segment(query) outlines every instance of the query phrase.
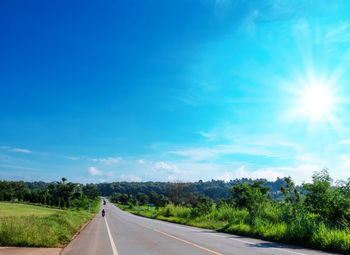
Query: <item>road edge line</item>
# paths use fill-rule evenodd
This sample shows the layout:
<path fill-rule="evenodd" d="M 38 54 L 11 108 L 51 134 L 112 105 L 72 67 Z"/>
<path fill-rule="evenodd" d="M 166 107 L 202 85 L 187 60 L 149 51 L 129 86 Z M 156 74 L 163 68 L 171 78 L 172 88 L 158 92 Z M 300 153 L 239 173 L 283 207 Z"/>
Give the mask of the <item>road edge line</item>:
<path fill-rule="evenodd" d="M 107 230 L 109 237 L 112 248 L 113 253 L 114 255 L 118 255 L 118 252 L 115 244 L 110 231 L 107 221 L 106 217 L 104 217 L 107 229 Z"/>

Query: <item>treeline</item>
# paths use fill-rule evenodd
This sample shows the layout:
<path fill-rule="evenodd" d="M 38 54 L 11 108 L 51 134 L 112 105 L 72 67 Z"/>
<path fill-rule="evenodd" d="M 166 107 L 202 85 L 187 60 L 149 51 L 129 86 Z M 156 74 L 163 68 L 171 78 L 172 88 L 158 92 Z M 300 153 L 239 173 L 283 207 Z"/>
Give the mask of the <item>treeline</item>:
<path fill-rule="evenodd" d="M 40 185 L 34 185 L 31 183 L 18 182 L 8 181 L 0 181 L 0 201 L 24 202 L 33 203 L 63 208 L 82 208 L 87 209 L 89 204 L 96 200 L 100 193 L 96 185 L 92 184 L 83 185 L 77 183 L 67 182 L 67 178 L 62 178 L 61 181 L 49 183 L 39 182 L 34 183 Z"/>
<path fill-rule="evenodd" d="M 269 183 L 264 180 L 257 180 L 245 179 L 237 180 L 226 183 L 222 181 L 218 181 L 187 183 L 180 182 L 168 183 L 124 183 L 98 184 L 97 187 L 108 185 L 110 189 L 119 191 L 109 196 L 112 202 L 128 205 L 149 205 L 151 202 L 156 207 L 163 207 L 170 203 L 176 206 L 180 206 L 192 208 L 194 215 L 209 213 L 214 203 L 216 207 L 229 206 L 247 210 L 250 215 L 256 215 L 262 212 L 264 208 L 274 207 L 283 213 L 283 217 L 295 220 L 307 213 L 313 214 L 314 219 L 319 219 L 324 222 L 338 226 L 350 226 L 350 179 L 347 181 L 338 181 L 332 187 L 332 181 L 327 169 L 314 173 L 312 183 L 305 183 L 300 186 L 296 186 L 291 177 L 286 177 Z M 157 187 L 158 193 L 152 189 Z"/>
<path fill-rule="evenodd" d="M 126 200 L 126 194 L 129 198 L 129 202 L 135 203 L 136 199 L 142 205 L 146 199 L 148 202 L 151 191 L 169 198 L 172 196 L 176 196 L 176 192 L 181 193 L 182 198 L 177 198 L 183 200 L 184 204 L 194 198 L 200 195 L 204 195 L 216 202 L 221 199 L 228 199 L 231 195 L 230 190 L 236 183 L 253 183 L 254 179 L 243 178 L 241 179 L 237 179 L 227 182 L 220 180 L 203 181 L 201 180 L 197 182 L 185 182 L 187 183 L 179 182 L 174 183 L 166 182 L 123 182 L 103 183 L 97 184 L 97 187 L 103 196 L 110 196 L 116 193 L 116 196 L 124 195 L 122 201 Z M 263 185 L 270 188 L 269 192 L 269 196 L 273 199 L 281 200 L 283 197 L 280 187 L 285 184 L 285 180 L 282 178 L 278 178 L 274 182 L 263 179 L 258 179 L 263 182 Z M 304 192 L 301 186 L 300 188 L 302 193 Z M 181 189 L 181 191 L 177 191 L 177 189 Z M 140 200 L 137 198 L 143 198 Z"/>

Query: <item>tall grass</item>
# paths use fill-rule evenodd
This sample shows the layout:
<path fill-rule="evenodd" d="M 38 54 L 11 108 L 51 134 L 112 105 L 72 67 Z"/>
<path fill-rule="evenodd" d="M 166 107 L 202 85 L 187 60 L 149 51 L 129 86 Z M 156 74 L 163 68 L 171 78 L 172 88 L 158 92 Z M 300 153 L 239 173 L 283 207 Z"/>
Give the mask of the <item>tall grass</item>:
<path fill-rule="evenodd" d="M 16 246 L 39 247 L 57 247 L 69 243 L 75 232 L 86 222 L 93 217 L 98 210 L 100 202 L 97 201 L 92 204 L 91 212 L 85 211 L 77 211 L 73 210 L 57 211 L 53 214 L 44 216 L 42 215 L 18 216 L 0 217 L 0 246 Z"/>
<path fill-rule="evenodd" d="M 252 215 L 245 209 L 240 209 L 229 206 L 224 206 L 219 208 L 213 207 L 210 213 L 195 217 L 191 217 L 191 208 L 176 206 L 170 204 L 165 207 L 157 209 L 151 209 L 147 207 L 130 208 L 122 207 L 122 209 L 126 209 L 130 212 L 145 216 L 194 226 L 212 229 L 224 232 L 261 238 L 267 240 L 275 241 L 313 248 L 350 254 L 350 230 L 346 228 L 341 229 L 338 227 L 328 225 L 321 221 L 318 216 L 309 212 L 301 211 L 295 211 L 275 205 L 268 205 Z"/>

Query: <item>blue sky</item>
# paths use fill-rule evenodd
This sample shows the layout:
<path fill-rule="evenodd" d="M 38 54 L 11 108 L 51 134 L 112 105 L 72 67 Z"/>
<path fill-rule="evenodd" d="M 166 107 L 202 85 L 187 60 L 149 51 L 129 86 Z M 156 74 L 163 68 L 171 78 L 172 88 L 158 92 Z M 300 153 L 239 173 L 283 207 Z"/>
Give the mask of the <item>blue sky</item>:
<path fill-rule="evenodd" d="M 83 183 L 110 181 L 152 181 L 231 179 L 244 177 L 273 179 L 289 175 L 299 183 L 309 180 L 313 172 L 328 167 L 334 180 L 350 178 L 350 108 L 349 104 L 350 30 L 350 4 L 346 1 L 244 1 L 240 0 L 156 1 L 22 1 L 4 0 L 0 5 L 0 179 L 53 181 L 65 176 L 70 180 Z"/>

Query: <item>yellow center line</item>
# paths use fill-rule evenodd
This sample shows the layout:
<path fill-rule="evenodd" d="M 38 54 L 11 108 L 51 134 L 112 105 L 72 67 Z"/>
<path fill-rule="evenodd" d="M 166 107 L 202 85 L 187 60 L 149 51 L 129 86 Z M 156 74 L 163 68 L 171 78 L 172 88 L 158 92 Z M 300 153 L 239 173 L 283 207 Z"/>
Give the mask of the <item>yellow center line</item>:
<path fill-rule="evenodd" d="M 129 222 L 130 223 L 136 224 L 143 227 L 154 231 L 159 233 L 177 240 L 183 242 L 187 244 L 203 250 L 210 253 L 217 255 L 223 255 L 223 254 L 212 250 L 204 247 L 195 243 L 193 243 L 191 242 L 178 237 L 162 231 L 157 229 L 153 227 L 148 226 L 137 222 L 132 222 L 128 220 L 124 217 L 119 215 L 119 217 L 124 219 L 124 220 Z"/>
<path fill-rule="evenodd" d="M 155 228 L 144 225 L 140 223 L 135 223 L 145 228 L 149 229 L 167 236 L 177 240 L 193 246 L 195 247 L 203 250 L 216 255 L 224 255 L 220 253 L 209 249 L 199 245 L 183 239 L 170 234 L 162 231 Z"/>

